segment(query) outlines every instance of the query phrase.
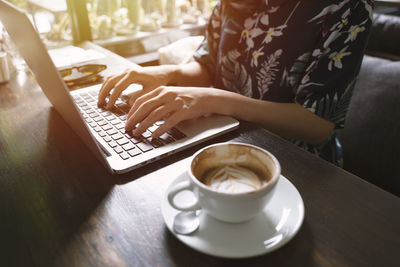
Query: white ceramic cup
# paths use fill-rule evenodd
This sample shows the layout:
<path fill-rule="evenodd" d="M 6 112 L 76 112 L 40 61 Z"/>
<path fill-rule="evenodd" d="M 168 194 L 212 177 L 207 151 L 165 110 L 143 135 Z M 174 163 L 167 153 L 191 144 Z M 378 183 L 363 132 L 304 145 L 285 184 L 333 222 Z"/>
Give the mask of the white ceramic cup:
<path fill-rule="evenodd" d="M 215 218 L 224 222 L 235 223 L 243 222 L 251 219 L 263 210 L 266 205 L 273 195 L 281 170 L 278 160 L 269 152 L 253 145 L 241 143 L 219 143 L 204 148 L 195 153 L 191 160 L 187 173 L 188 179 L 175 185 L 168 193 L 168 200 L 171 206 L 178 210 L 185 211 L 191 211 L 200 209 Z M 227 191 L 215 185 L 221 185 L 217 183 L 206 185 L 204 177 L 209 173 L 217 173 L 216 169 L 223 171 L 218 171 L 221 177 L 227 177 L 223 170 L 226 166 L 239 166 L 246 169 L 254 170 L 258 177 L 262 179 L 262 184 L 255 188 L 247 189 L 247 192 L 233 192 L 236 190 L 229 191 L 232 187 L 230 185 L 223 187 L 230 189 Z M 176 194 L 186 190 L 192 191 L 196 199 L 194 203 L 177 203 L 174 201 Z"/>

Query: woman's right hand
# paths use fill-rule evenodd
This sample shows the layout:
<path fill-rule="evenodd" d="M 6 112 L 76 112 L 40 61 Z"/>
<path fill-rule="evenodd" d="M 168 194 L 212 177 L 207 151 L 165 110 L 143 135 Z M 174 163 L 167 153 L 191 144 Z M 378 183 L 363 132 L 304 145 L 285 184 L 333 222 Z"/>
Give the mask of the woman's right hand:
<path fill-rule="evenodd" d="M 106 108 L 109 109 L 113 107 L 116 101 L 121 94 L 130 84 L 137 83 L 142 85 L 143 87 L 141 94 L 146 93 L 162 85 L 167 85 L 171 81 L 174 68 L 175 67 L 166 65 L 162 66 L 141 67 L 129 70 L 126 71 L 120 74 L 114 75 L 107 77 L 100 90 L 98 98 L 98 106 L 102 106 L 106 105 Z M 109 97 L 107 104 L 106 101 L 106 97 Z"/>

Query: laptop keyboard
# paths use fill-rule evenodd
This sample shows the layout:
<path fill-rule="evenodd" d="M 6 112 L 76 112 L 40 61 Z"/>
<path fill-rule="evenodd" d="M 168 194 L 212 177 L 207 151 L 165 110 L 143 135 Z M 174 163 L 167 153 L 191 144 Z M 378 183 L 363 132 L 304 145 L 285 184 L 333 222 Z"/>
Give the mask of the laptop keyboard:
<path fill-rule="evenodd" d="M 158 138 L 152 138 L 151 135 L 164 121 L 159 121 L 150 127 L 139 137 L 134 137 L 132 134 L 125 131 L 125 124 L 130 108 L 128 104 L 120 99 L 117 100 L 113 109 L 109 110 L 97 107 L 98 90 L 93 90 L 93 91 L 82 93 L 73 97 L 80 110 L 83 117 L 89 126 L 124 160 L 128 159 L 147 152 L 185 137 L 187 136 L 176 128 L 173 128 Z"/>

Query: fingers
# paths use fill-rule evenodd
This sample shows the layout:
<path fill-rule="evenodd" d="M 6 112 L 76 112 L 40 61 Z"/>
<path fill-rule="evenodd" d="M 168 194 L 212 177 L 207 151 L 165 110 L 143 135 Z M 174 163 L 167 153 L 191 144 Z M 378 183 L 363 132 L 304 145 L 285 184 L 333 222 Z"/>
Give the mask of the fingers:
<path fill-rule="evenodd" d="M 99 92 L 98 101 L 98 106 L 102 106 L 105 105 L 105 100 L 111 90 L 114 86 L 119 80 L 122 75 L 113 75 L 108 77 L 107 77 L 101 88 Z"/>
<path fill-rule="evenodd" d="M 106 108 L 110 108 L 113 106 L 120 95 L 130 84 L 135 82 L 136 72 L 134 70 L 130 70 L 118 75 L 114 75 L 107 77 L 100 90 L 98 98 L 98 106 L 104 106 L 106 103 L 106 99 L 109 95 L 112 89 L 112 93 L 110 96 Z"/>
<path fill-rule="evenodd" d="M 115 83 L 114 88 L 111 95 L 110 96 L 107 104 L 106 107 L 108 109 L 112 108 L 117 100 L 121 94 L 132 82 L 130 79 L 130 75 L 128 74 L 126 74 L 126 75 L 119 79 L 119 81 Z"/>
<path fill-rule="evenodd" d="M 187 119 L 184 113 L 179 111 L 178 111 L 174 113 L 169 117 L 169 118 L 165 120 L 165 122 L 158 127 L 152 134 L 153 139 L 154 138 L 157 138 L 178 124 L 178 123 Z"/>
<path fill-rule="evenodd" d="M 148 93 L 144 93 L 143 91 L 143 94 L 135 99 L 129 112 L 128 115 L 127 119 L 129 119 L 143 104 L 144 103 L 149 100 L 156 97 L 162 91 L 159 89 L 155 89 L 157 90 L 151 91 Z"/>
<path fill-rule="evenodd" d="M 160 102 L 154 99 L 151 99 L 143 104 L 130 116 L 128 116 L 127 121 L 125 127 L 126 131 L 131 131 L 138 123 L 142 124 L 142 121 L 147 118 L 148 118 L 151 113 L 157 112 L 160 108 L 162 109 L 167 107 L 163 105 L 162 106 Z M 142 126 L 139 128 L 141 129 L 144 127 Z M 147 129 L 146 127 L 143 131 Z"/>
<path fill-rule="evenodd" d="M 140 120 L 135 120 L 134 124 L 138 121 L 140 122 L 140 123 L 136 129 L 132 132 L 134 136 L 139 136 L 151 126 L 154 125 L 155 122 L 159 121 L 164 118 L 169 114 L 175 112 L 176 112 L 176 108 L 171 102 L 171 104 L 164 106 L 160 106 L 155 109 L 147 116 L 141 121 Z"/>

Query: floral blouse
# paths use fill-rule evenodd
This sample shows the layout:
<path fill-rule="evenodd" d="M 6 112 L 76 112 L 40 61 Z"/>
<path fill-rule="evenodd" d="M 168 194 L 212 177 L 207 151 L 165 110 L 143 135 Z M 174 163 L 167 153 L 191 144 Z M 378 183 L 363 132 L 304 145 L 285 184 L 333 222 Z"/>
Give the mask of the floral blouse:
<path fill-rule="evenodd" d="M 372 16 L 372 1 L 366 0 L 221 0 L 214 9 L 209 22 L 205 40 L 195 54 L 195 59 L 206 66 L 214 77 L 214 87 L 236 92 L 249 97 L 271 101 L 298 103 L 317 115 L 334 123 L 337 128 L 342 128 L 362 59 L 368 37 Z M 341 159 L 340 145 L 333 132 L 330 137 L 320 145 L 316 146 L 293 140 L 297 144 L 330 161 L 337 163 Z"/>

